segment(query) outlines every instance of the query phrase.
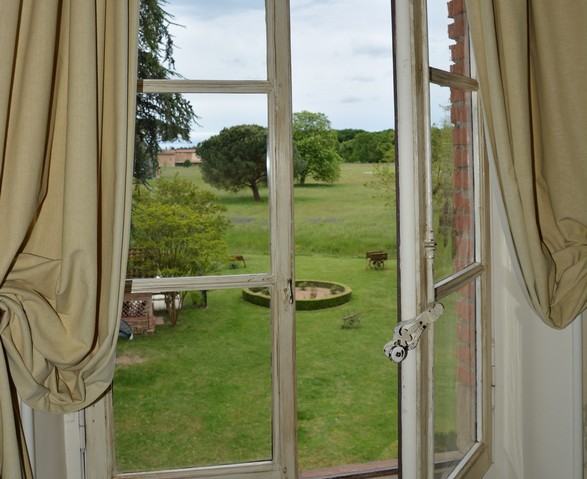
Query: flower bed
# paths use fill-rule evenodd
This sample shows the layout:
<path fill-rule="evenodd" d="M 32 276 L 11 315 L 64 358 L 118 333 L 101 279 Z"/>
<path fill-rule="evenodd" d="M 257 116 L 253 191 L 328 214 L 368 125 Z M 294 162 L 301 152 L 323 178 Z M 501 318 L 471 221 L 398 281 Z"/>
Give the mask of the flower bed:
<path fill-rule="evenodd" d="M 298 280 L 295 282 L 296 288 L 296 310 L 315 310 L 338 306 L 351 300 L 352 290 L 348 286 L 338 283 L 326 281 L 310 280 Z M 255 287 L 242 289 L 243 298 L 247 301 L 262 306 L 269 307 L 270 303 L 269 287 Z"/>

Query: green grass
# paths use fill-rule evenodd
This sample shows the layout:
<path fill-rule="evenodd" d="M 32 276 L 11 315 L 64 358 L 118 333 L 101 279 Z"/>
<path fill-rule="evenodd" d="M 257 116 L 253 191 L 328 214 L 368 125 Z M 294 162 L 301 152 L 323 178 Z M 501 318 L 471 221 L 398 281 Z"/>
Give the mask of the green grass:
<path fill-rule="evenodd" d="M 296 277 L 341 282 L 353 288 L 353 299 L 348 303 L 333 309 L 297 312 L 297 377 L 299 460 L 301 470 L 397 458 L 397 367 L 382 355 L 382 346 L 391 338 L 397 318 L 396 295 L 395 227 L 393 210 L 363 184 L 370 180 L 371 165 L 346 164 L 339 183 L 332 185 L 309 184 L 295 189 Z M 177 327 L 158 326 L 155 334 L 119 342 L 118 356 L 127 362 L 117 367 L 114 383 L 116 458 L 119 470 L 130 471 L 260 460 L 271 457 L 270 326 L 268 309 L 245 302 L 238 290 L 219 290 L 208 293 L 208 308 L 185 307 Z M 228 270 L 224 273 L 268 271 L 269 263 L 267 190 L 262 190 L 263 202 L 254 202 L 249 191 L 234 193 L 215 191 L 234 223 L 227 237 L 230 253 L 244 255 L 248 269 Z M 453 353 L 443 352 L 448 383 L 439 400 L 448 405 L 454 402 Z M 377 271 L 366 268 L 365 251 L 385 249 L 390 257 L 384 270 Z M 178 174 L 191 178 L 204 189 L 212 189 L 202 182 L 198 167 L 163 169 L 162 177 Z M 358 313 L 359 326 L 343 330 L 343 317 Z M 455 422 L 452 409 L 442 425 L 448 431 Z"/>
<path fill-rule="evenodd" d="M 365 164 L 344 164 L 339 182 L 333 185 L 310 183 L 294 187 L 296 254 L 314 254 L 363 258 L 366 251 L 384 249 L 391 255 L 395 254 L 395 213 L 373 190 L 364 186 L 372 177 L 373 165 Z M 161 176 L 168 177 L 178 174 L 192 178 L 201 188 L 214 191 L 228 210 L 227 216 L 233 221 L 233 226 L 226 235 L 230 252 L 234 254 L 250 253 L 269 254 L 269 242 L 267 188 L 261 188 L 262 201 L 255 202 L 250 191 L 246 190 L 234 193 L 215 190 L 202 181 L 199 167 L 188 168 L 163 168 Z"/>

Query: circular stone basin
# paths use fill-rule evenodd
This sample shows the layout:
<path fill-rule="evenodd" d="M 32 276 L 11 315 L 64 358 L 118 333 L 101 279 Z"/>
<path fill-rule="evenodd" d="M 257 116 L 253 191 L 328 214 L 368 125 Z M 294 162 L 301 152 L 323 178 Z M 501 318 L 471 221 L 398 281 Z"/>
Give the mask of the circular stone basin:
<path fill-rule="evenodd" d="M 348 286 L 338 283 L 328 281 L 308 280 L 298 280 L 295 282 L 296 288 L 296 310 L 315 310 L 337 306 L 348 302 L 351 298 L 352 290 Z M 244 288 L 242 291 L 243 298 L 247 301 L 262 306 L 269 307 L 270 304 L 269 287 L 254 287 L 252 288 Z"/>

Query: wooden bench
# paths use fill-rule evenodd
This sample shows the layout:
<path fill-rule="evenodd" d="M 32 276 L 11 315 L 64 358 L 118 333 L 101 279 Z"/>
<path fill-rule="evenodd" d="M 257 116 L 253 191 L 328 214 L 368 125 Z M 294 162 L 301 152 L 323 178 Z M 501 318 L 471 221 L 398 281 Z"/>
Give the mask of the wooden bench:
<path fill-rule="evenodd" d="M 365 256 L 367 260 L 368 266 L 373 269 L 377 269 L 377 270 L 385 268 L 385 261 L 388 259 L 387 252 L 383 251 L 372 251 L 368 252 L 367 251 Z"/>
<path fill-rule="evenodd" d="M 235 262 L 238 261 L 242 262 L 242 263 L 245 269 L 246 267 L 246 263 L 243 255 L 233 255 L 231 259 Z M 236 263 L 232 263 L 235 265 L 236 267 Z"/>

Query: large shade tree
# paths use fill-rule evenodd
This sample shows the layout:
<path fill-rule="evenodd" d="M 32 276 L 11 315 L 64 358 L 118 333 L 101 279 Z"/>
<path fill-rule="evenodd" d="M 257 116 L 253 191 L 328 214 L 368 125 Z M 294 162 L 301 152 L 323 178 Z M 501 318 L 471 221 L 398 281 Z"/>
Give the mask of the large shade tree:
<path fill-rule="evenodd" d="M 197 117 L 189 101 L 178 93 L 166 93 L 148 94 L 139 93 L 137 97 L 135 137 L 134 177 L 143 183 L 154 175 L 158 168 L 157 156 L 160 149 L 160 142 L 189 141 L 191 128 Z M 180 76 L 175 71 L 173 38 L 169 30 L 174 18 L 163 9 L 167 0 L 140 0 L 138 51 L 138 79 L 167 79 Z"/>
<path fill-rule="evenodd" d="M 338 137 L 336 131 L 332 130 L 329 119 L 325 114 L 302 111 L 294 113 L 293 120 L 293 137 L 295 152 L 295 174 L 301 185 L 305 184 L 307 178 L 311 177 L 315 180 L 330 183 L 336 182 L 340 175 L 340 164 L 342 160 L 338 152 Z"/>
<path fill-rule="evenodd" d="M 249 187 L 252 192 L 254 200 L 260 201 L 259 186 L 267 181 L 267 129 L 258 125 L 238 125 L 229 128 L 225 128 L 218 134 L 200 143 L 197 147 L 197 152 L 202 159 L 201 170 L 204 181 L 213 186 L 220 189 L 236 192 Z"/>

